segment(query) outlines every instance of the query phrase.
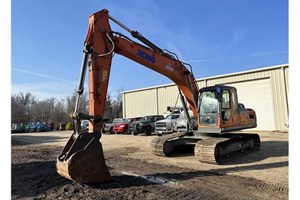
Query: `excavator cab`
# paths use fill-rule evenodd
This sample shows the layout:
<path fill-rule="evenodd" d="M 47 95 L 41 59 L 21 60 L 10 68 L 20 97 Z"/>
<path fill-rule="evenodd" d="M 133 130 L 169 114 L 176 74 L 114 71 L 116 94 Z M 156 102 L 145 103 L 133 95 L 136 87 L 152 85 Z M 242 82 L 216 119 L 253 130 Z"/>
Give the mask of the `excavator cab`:
<path fill-rule="evenodd" d="M 240 103 L 238 103 L 237 92 L 236 88 L 234 87 L 222 85 L 216 85 L 209 87 L 205 87 L 199 90 L 199 106 L 198 129 L 200 132 L 211 133 L 219 133 L 243 129 L 248 128 L 254 128 L 257 126 L 256 121 L 256 116 L 255 111 L 251 109 L 247 109 Z"/>

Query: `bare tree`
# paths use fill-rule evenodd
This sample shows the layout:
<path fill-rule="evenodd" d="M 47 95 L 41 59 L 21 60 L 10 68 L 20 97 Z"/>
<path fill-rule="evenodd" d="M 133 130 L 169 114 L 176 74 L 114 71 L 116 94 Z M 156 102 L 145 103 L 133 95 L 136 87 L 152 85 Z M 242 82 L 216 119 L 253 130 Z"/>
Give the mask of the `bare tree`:
<path fill-rule="evenodd" d="M 48 123 L 50 123 L 51 112 L 54 108 L 56 100 L 53 98 L 52 98 L 44 100 L 35 102 L 31 107 L 32 118 L 34 121 L 39 120 Z"/>
<path fill-rule="evenodd" d="M 11 123 L 27 123 L 38 120 L 44 122 L 48 124 L 55 124 L 56 128 L 61 123 L 71 122 L 70 113 L 74 112 L 77 94 L 74 92 L 72 96 L 68 96 L 65 100 L 58 100 L 54 98 L 51 98 L 39 101 L 29 92 L 23 93 L 21 92 L 20 94 L 11 96 Z M 107 118 L 111 120 L 117 118 L 122 117 L 122 94 L 123 88 L 120 88 L 117 92 L 116 98 L 113 98 L 108 92 L 107 96 L 103 118 Z M 81 95 L 79 104 L 78 111 L 82 113 L 89 113 L 89 102 L 87 93 L 83 93 L 85 94 Z"/>
<path fill-rule="evenodd" d="M 107 94 L 106 105 L 105 104 L 104 118 L 106 118 L 112 120 L 115 118 L 121 118 L 123 114 L 122 111 L 122 91 L 124 90 L 123 87 L 117 90 L 117 94 L 115 98 L 112 98 L 111 94 L 109 93 Z"/>
<path fill-rule="evenodd" d="M 116 100 L 115 98 L 113 105 L 114 103 L 114 111 L 115 109 L 114 115 L 115 113 L 115 118 L 121 118 L 123 116 L 122 107 L 122 93 L 124 90 L 123 86 L 122 88 L 118 89 L 117 91 L 117 95 Z"/>
<path fill-rule="evenodd" d="M 88 103 L 89 105 L 87 93 L 85 93 L 80 96 L 78 107 L 78 112 L 84 113 L 88 113 Z M 77 97 L 77 94 L 75 93 L 73 93 L 73 95 L 66 98 L 66 112 L 69 114 L 73 112 L 74 112 L 75 108 L 76 101 Z"/>
<path fill-rule="evenodd" d="M 63 100 L 59 101 L 54 98 L 51 98 L 40 101 L 37 101 L 35 96 L 28 92 L 24 94 L 21 92 L 20 94 L 11 96 L 11 122 L 14 123 L 19 123 L 17 124 L 23 123 L 23 124 L 35 121 L 42 121 L 48 124 L 52 122 L 63 122 L 67 120 L 67 115 Z"/>
<path fill-rule="evenodd" d="M 32 105 L 36 102 L 35 98 L 30 92 L 26 92 L 25 94 L 21 92 L 19 95 L 15 95 L 11 97 L 11 109 L 12 117 L 11 119 L 12 123 L 23 123 L 29 121 L 32 117 L 31 109 Z"/>
<path fill-rule="evenodd" d="M 112 101 L 111 96 L 108 92 L 107 96 L 104 110 L 104 114 L 103 118 L 107 119 L 112 120 L 114 116 L 113 117 L 113 112 Z"/>

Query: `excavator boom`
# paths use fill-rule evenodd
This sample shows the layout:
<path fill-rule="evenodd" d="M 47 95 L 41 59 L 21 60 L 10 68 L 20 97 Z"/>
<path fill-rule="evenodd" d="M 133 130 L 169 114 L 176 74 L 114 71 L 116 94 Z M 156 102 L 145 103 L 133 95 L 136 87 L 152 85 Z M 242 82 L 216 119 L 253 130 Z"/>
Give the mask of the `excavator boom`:
<path fill-rule="evenodd" d="M 195 116 L 197 116 L 197 105 L 199 89 L 193 75 L 186 67 L 184 63 L 178 60 L 175 56 L 165 52 L 151 42 L 136 31 L 132 31 L 108 14 L 108 10 L 103 10 L 93 14 L 89 18 L 89 24 L 88 33 L 85 42 L 85 46 L 92 49 L 91 58 L 89 81 L 90 99 L 90 114 L 93 115 L 98 114 L 102 117 L 105 102 L 113 53 L 117 53 L 153 70 L 171 79 L 183 93 L 187 100 Z M 112 31 L 109 24 L 110 19 L 128 31 L 136 38 L 145 44 L 145 46 L 131 40 L 123 34 Z"/>

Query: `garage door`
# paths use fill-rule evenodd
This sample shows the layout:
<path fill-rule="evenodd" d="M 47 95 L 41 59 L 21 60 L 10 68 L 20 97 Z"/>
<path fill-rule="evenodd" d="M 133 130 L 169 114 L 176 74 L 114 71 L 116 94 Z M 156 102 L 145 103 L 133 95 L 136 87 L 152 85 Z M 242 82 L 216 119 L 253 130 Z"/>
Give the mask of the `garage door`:
<path fill-rule="evenodd" d="M 272 105 L 272 99 L 270 83 L 270 79 L 264 79 L 260 80 L 250 81 L 245 82 L 230 84 L 226 84 L 228 85 L 236 87 L 238 94 L 238 96 L 239 102 L 244 104 L 246 108 L 251 108 L 255 110 L 256 111 L 257 119 L 257 126 L 256 130 L 274 130 L 274 121 Z"/>

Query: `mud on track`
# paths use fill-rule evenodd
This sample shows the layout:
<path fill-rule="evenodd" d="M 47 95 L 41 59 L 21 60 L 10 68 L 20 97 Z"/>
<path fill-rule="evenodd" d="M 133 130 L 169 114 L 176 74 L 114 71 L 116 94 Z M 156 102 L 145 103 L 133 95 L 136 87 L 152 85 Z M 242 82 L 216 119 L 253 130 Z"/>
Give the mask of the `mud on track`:
<path fill-rule="evenodd" d="M 11 151 L 12 169 L 12 188 L 11 195 L 12 199 L 179 199 L 177 200 L 187 199 L 288 199 L 288 188 L 280 185 L 267 183 L 257 179 L 231 175 L 225 175 L 217 172 L 196 170 L 169 165 L 154 163 L 149 163 L 139 159 L 128 157 L 129 154 L 139 151 L 139 148 L 127 147 L 120 149 L 111 149 L 105 152 L 106 162 L 113 177 L 113 182 L 105 184 L 81 184 L 70 181 L 58 175 L 55 170 L 55 160 L 62 148 L 61 146 L 47 145 L 23 145 L 13 142 Z"/>

